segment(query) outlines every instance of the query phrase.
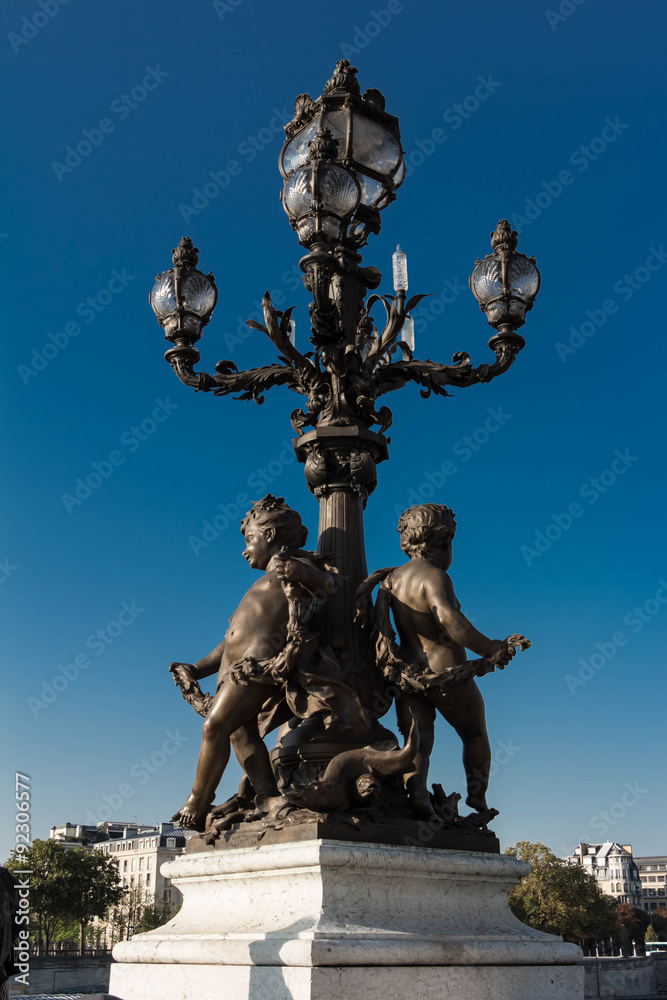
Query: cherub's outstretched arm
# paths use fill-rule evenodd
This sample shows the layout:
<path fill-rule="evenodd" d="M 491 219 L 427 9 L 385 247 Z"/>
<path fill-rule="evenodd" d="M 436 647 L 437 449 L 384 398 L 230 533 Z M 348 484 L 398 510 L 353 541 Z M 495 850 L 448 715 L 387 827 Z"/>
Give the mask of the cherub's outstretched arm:
<path fill-rule="evenodd" d="M 426 594 L 431 610 L 439 625 L 451 639 L 497 666 L 506 666 L 515 654 L 515 649 L 505 640 L 493 640 L 477 630 L 460 610 L 448 577 L 441 572 L 428 577 L 425 584 Z"/>
<path fill-rule="evenodd" d="M 200 680 L 217 673 L 219 669 L 224 649 L 224 638 L 209 654 L 195 664 L 183 663 L 179 661 L 172 663 L 169 669 L 173 673 L 173 668 L 181 666 L 187 668 L 190 675 L 194 680 Z"/>

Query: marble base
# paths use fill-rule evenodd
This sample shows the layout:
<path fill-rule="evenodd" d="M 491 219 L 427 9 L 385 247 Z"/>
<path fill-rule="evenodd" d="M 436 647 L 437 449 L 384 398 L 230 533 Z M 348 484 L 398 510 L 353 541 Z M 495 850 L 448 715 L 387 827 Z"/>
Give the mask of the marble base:
<path fill-rule="evenodd" d="M 459 1000 L 577 1000 L 584 995 L 580 948 L 522 925 L 509 911 L 506 894 L 531 868 L 512 857 L 459 851 L 318 840 L 184 855 L 161 867 L 185 897 L 181 911 L 165 926 L 116 945 L 109 991 L 125 1000 L 152 1000 L 166 990 L 177 1000 L 277 1000 L 281 998 L 393 1000 L 449 998 Z"/>
<path fill-rule="evenodd" d="M 112 967 L 112 993 L 123 1000 L 156 1000 L 165 996 L 172 1000 L 297 1000 L 584 1000 L 583 968 L 579 966 L 551 967 L 512 966 L 366 967 L 308 967 L 185 965 L 181 966 L 127 965 Z"/>

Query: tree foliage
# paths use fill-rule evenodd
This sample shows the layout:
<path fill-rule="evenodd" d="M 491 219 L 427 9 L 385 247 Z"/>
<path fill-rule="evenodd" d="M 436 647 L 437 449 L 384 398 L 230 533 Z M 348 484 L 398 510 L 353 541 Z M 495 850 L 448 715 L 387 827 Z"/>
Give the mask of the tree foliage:
<path fill-rule="evenodd" d="M 107 856 L 96 850 L 89 852 L 84 848 L 77 848 L 66 852 L 65 862 L 71 891 L 68 901 L 69 914 L 75 918 L 80 927 L 80 946 L 83 951 L 85 927 L 96 917 L 102 918 L 110 907 L 120 902 L 124 894 L 115 859 Z"/>
<path fill-rule="evenodd" d="M 19 879 L 27 877 L 20 875 L 22 871 L 29 870 L 31 934 L 42 942 L 47 950 L 68 918 L 67 903 L 65 857 L 66 853 L 61 844 L 53 840 L 43 840 L 36 839 L 26 852 L 12 851 L 6 863 L 7 869 Z"/>
<path fill-rule="evenodd" d="M 616 919 L 616 926 L 615 935 L 618 934 L 619 938 L 624 945 L 631 940 L 641 940 L 644 936 L 645 929 L 650 923 L 650 917 L 645 911 L 631 904 L 625 903 L 617 904 Z M 624 930 L 627 934 L 622 934 Z"/>
<path fill-rule="evenodd" d="M 174 907 L 166 900 L 158 901 L 154 895 L 142 887 L 131 887 L 126 892 L 122 900 L 108 911 L 106 919 L 97 929 L 105 931 L 107 941 L 114 945 L 117 941 L 130 939 L 133 934 L 146 932 L 164 925 L 177 913 L 181 906 Z"/>
<path fill-rule="evenodd" d="M 649 918 L 653 926 L 658 933 L 658 940 L 665 940 L 667 937 L 667 908 L 662 906 L 651 912 L 652 913 Z"/>
<path fill-rule="evenodd" d="M 531 863 L 532 871 L 509 893 L 509 903 L 513 913 L 524 923 L 539 930 L 579 940 L 591 937 L 599 938 L 613 930 L 616 922 L 616 903 L 612 898 L 603 894 L 595 879 L 578 864 L 572 864 L 557 857 L 544 844 L 522 841 L 504 851 Z"/>
<path fill-rule="evenodd" d="M 96 851 L 88 852 L 83 847 L 67 850 L 59 842 L 52 840 L 35 840 L 29 850 L 21 853 L 13 851 L 5 866 L 19 879 L 22 870 L 29 870 L 31 927 L 47 950 L 53 941 L 63 936 L 68 940 L 71 936 L 72 920 L 78 925 L 81 947 L 85 928 L 94 917 L 102 917 L 110 907 L 121 900 L 124 892 L 119 879 L 115 861 Z"/>

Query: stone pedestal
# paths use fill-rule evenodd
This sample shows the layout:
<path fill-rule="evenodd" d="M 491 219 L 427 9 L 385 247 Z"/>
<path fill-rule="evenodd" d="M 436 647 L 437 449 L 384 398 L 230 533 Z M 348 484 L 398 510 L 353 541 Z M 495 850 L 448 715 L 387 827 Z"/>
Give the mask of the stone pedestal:
<path fill-rule="evenodd" d="M 166 926 L 116 945 L 109 992 L 125 1000 L 151 1000 L 168 995 L 173 1000 L 410 1000 L 578 1000 L 583 997 L 583 970 L 579 948 L 520 924 L 508 909 L 506 894 L 530 868 L 518 859 L 489 854 L 317 840 L 185 855 L 161 868 L 185 896 L 181 911 Z"/>

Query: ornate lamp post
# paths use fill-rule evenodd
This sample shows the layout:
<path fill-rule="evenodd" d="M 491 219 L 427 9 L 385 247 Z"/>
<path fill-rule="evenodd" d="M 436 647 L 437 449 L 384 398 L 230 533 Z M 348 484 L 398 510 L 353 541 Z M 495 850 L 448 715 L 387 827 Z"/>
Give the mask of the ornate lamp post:
<path fill-rule="evenodd" d="M 280 156 L 283 206 L 307 254 L 300 261 L 305 286 L 312 295 L 310 318 L 312 350 L 302 353 L 295 344 L 290 310 L 276 311 L 267 292 L 263 299 L 264 325 L 249 320 L 247 325 L 268 335 L 278 352 L 277 361 L 242 372 L 231 360 L 218 361 L 214 374 L 194 370 L 201 357 L 195 345 L 216 306 L 217 292 L 213 278 L 196 270 L 198 251 L 185 236 L 173 254 L 174 268 L 159 276 L 149 299 L 171 346 L 165 356 L 180 380 L 196 390 L 263 403 L 265 390 L 283 384 L 305 397 L 305 406 L 291 413 L 297 458 L 304 464 L 307 485 L 320 502 L 319 550 L 337 567 L 341 584 L 320 611 L 319 631 L 335 652 L 347 683 L 355 689 L 364 706 L 377 714 L 377 687 L 361 631 L 353 625 L 355 590 L 367 574 L 363 529 L 363 509 L 377 482 L 376 464 L 388 458 L 386 431 L 393 421 L 390 409 L 376 404 L 381 396 L 414 381 L 421 387 L 421 396 L 448 395 L 447 386 L 465 387 L 490 381 L 509 369 L 525 342 L 519 332 L 539 290 L 540 274 L 533 260 L 516 251 L 517 235 L 503 219 L 491 236 L 492 254 L 476 262 L 470 286 L 494 331 L 489 343 L 496 359 L 474 367 L 467 353 L 455 353 L 451 365 L 415 359 L 414 330 L 411 313 L 423 296 L 407 297 L 407 260 L 400 247 L 393 256 L 394 295 L 372 294 L 383 278 L 374 266 L 363 266 L 360 251 L 371 233 L 379 233 L 382 213 L 406 176 L 398 120 L 385 111 L 385 99 L 376 89 L 360 93 L 355 68 L 342 59 L 319 99 L 303 93 L 295 101 L 295 119 L 285 127 L 287 139 Z M 376 326 L 372 311 L 377 307 L 384 311 L 381 327 Z"/>
<path fill-rule="evenodd" d="M 279 353 L 275 362 L 243 372 L 221 360 L 212 374 L 197 371 L 197 343 L 216 303 L 215 281 L 197 270 L 197 251 L 186 237 L 174 252 L 174 269 L 159 276 L 150 301 L 171 345 L 165 356 L 180 380 L 195 389 L 262 403 L 265 390 L 285 384 L 306 399 L 292 414 L 296 453 L 320 505 L 319 556 L 304 551 L 305 531 L 298 513 L 272 494 L 257 501 L 243 522 L 248 563 L 265 574 L 242 599 L 223 643 L 196 664 L 174 663 L 170 668 L 186 699 L 206 719 L 192 792 L 174 819 L 201 834 L 188 839 L 186 853 L 162 870 L 184 894 L 183 908 L 168 924 L 115 947 L 110 990 L 140 1000 L 175 991 L 186 1000 L 223 996 L 243 1000 L 276 995 L 312 1000 L 328 997 L 507 997 L 567 1000 L 584 996 L 580 949 L 519 923 L 507 907 L 506 894 L 530 869 L 526 863 L 503 855 L 487 824 L 496 814 L 484 797 L 491 756 L 479 691 L 467 681 L 507 665 L 526 637 L 491 640 L 461 614 L 447 574 L 457 522 L 445 504 L 416 505 L 402 515 L 398 525 L 408 562 L 366 575 L 362 511 L 376 484 L 376 465 L 386 458 L 391 412 L 377 400 L 413 381 L 424 396 L 491 380 L 508 369 L 525 342 L 518 332 L 538 292 L 540 279 L 534 261 L 516 251 L 516 235 L 504 219 L 492 235 L 492 254 L 476 263 L 470 286 L 492 328 L 493 361 L 473 367 L 468 354 L 456 353 L 450 365 L 416 359 L 411 312 L 423 296 L 408 297 L 407 259 L 399 247 L 393 257 L 394 295 L 376 294 L 382 275 L 359 255 L 405 175 L 399 128 L 378 91 L 360 92 L 355 69 L 343 59 L 317 101 L 300 94 L 280 159 L 285 210 L 306 252 L 300 263 L 311 298 L 311 351 L 297 347 L 290 308 L 280 313 L 264 295 L 264 325 L 247 321 L 268 336 Z M 456 727 L 463 741 L 469 815 L 458 815 L 459 794 L 426 784 L 436 709 Z M 245 773 L 237 794 L 215 806 L 215 794 L 231 745 Z M 394 696 L 404 746 L 378 724 Z M 198 681 L 220 672 L 215 697 L 203 695 Z M 279 740 L 270 758 L 262 736 L 280 726 Z M 375 308 L 385 311 L 381 328 L 374 323 Z M 482 658 L 467 661 L 466 648 Z"/>

